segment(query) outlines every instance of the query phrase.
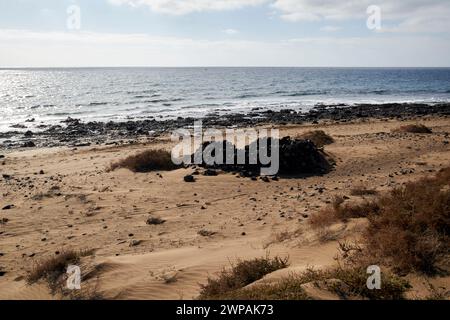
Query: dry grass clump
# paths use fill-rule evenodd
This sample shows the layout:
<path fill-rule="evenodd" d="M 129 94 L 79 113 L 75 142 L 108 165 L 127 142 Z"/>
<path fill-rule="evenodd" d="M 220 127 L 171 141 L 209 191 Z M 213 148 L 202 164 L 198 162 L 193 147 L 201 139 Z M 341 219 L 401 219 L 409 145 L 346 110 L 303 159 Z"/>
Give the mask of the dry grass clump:
<path fill-rule="evenodd" d="M 386 272 L 382 272 L 381 277 L 381 281 L 382 285 L 380 290 L 371 290 L 367 288 L 367 279 L 368 275 L 365 268 L 357 267 L 339 267 L 322 271 L 320 270 L 309 269 L 299 274 L 289 276 L 273 284 L 260 284 L 249 287 L 219 293 L 212 298 L 222 300 L 310 300 L 318 297 L 311 297 L 305 289 L 305 284 L 312 284 L 317 287 L 335 294 L 341 299 L 363 298 L 374 300 L 399 300 L 404 299 L 404 295 L 410 286 L 408 282 L 396 276 Z"/>
<path fill-rule="evenodd" d="M 171 153 L 165 150 L 160 149 L 158 150 L 150 150 L 130 156 L 124 159 L 117 162 L 111 164 L 109 170 L 111 171 L 115 170 L 119 168 L 126 168 L 134 172 L 140 172 L 163 171 L 168 171 L 176 169 L 180 167 L 174 164 L 171 158 Z"/>
<path fill-rule="evenodd" d="M 374 189 L 371 189 L 364 186 L 356 186 L 351 189 L 350 194 L 353 196 L 360 196 L 371 195 L 375 195 L 379 193 Z"/>
<path fill-rule="evenodd" d="M 450 167 L 442 170 L 434 177 L 421 179 L 415 182 L 408 183 L 401 187 L 396 188 L 372 201 L 368 201 L 358 204 L 344 204 L 343 198 L 336 198 L 333 205 L 312 216 L 310 222 L 311 226 L 319 231 L 337 222 L 345 222 L 351 218 L 360 218 L 364 217 L 368 219 L 368 226 L 364 233 L 362 243 L 365 249 L 366 254 L 376 259 L 377 263 L 391 266 L 396 273 L 407 273 L 415 271 L 432 274 L 442 270 L 450 271 L 450 249 Z"/>
<path fill-rule="evenodd" d="M 303 139 L 312 141 L 317 147 L 321 147 L 334 143 L 335 141 L 334 139 L 323 131 L 321 130 L 315 130 L 313 131 L 309 131 L 301 135 L 300 138 Z"/>
<path fill-rule="evenodd" d="M 63 274 L 65 274 L 67 266 L 73 264 L 79 263 L 80 259 L 93 253 L 90 250 L 84 251 L 66 250 L 57 255 L 51 257 L 47 259 L 44 259 L 36 263 L 31 271 L 27 277 L 27 281 L 30 285 L 34 283 L 41 279 L 45 279 L 48 283 L 50 288 L 54 291 L 57 287 L 60 279 Z"/>
<path fill-rule="evenodd" d="M 346 223 L 349 219 L 356 218 L 364 218 L 377 213 L 379 209 L 379 204 L 375 201 L 367 201 L 357 204 L 344 204 L 345 201 L 341 196 L 336 196 L 331 206 L 323 209 L 317 213 L 311 216 L 309 222 L 314 229 L 318 229 L 327 227 L 333 224 L 341 221 Z"/>
<path fill-rule="evenodd" d="M 432 133 L 432 130 L 424 125 L 420 124 L 411 124 L 413 125 L 408 125 L 402 126 L 398 128 L 393 130 L 393 132 L 398 133 L 419 133 L 428 134 Z"/>
<path fill-rule="evenodd" d="M 216 278 L 208 278 L 206 285 L 201 285 L 200 299 L 217 299 L 231 292 L 242 288 L 262 278 L 266 275 L 280 269 L 286 268 L 288 265 L 288 258 L 275 257 L 275 258 L 264 257 L 251 260 L 240 260 L 228 270 L 222 270 Z"/>
<path fill-rule="evenodd" d="M 450 168 L 445 168 L 433 178 L 424 178 L 418 181 L 409 183 L 404 186 L 395 189 L 385 196 L 381 197 L 378 201 L 380 209 L 376 215 L 369 216 L 369 225 L 365 234 L 365 242 L 368 251 L 400 272 L 420 271 L 428 274 L 437 272 L 439 262 L 445 261 L 450 256 L 450 190 L 449 186 L 450 180 Z"/>

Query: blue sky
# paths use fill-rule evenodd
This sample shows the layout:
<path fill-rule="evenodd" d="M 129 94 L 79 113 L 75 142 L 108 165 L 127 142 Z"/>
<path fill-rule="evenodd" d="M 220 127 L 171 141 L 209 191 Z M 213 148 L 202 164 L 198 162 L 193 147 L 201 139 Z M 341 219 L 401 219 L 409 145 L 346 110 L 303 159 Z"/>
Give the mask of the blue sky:
<path fill-rule="evenodd" d="M 450 66 L 450 0 L 351 0 L 347 1 L 327 0 L 89 0 L 0 0 L 0 67 L 24 66 L 39 67 L 86 66 L 316 66 Z M 366 8 L 375 4 L 380 14 L 380 29 L 369 29 L 366 23 L 369 15 Z M 80 9 L 80 28 L 67 28 L 67 21 L 75 16 L 67 11 L 73 5 Z"/>

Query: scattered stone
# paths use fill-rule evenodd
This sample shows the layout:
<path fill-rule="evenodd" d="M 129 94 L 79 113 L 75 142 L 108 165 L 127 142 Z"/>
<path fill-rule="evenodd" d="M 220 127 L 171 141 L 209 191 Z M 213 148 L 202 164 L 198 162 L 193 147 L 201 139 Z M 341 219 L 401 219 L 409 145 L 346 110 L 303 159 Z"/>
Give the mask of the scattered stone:
<path fill-rule="evenodd" d="M 208 169 L 202 174 L 205 176 L 217 176 L 218 174 L 216 170 Z"/>
<path fill-rule="evenodd" d="M 36 147 L 35 143 L 32 141 L 28 141 L 23 144 L 22 145 L 23 148 L 29 148 Z"/>
<path fill-rule="evenodd" d="M 129 246 L 131 247 L 138 246 L 140 243 L 141 245 L 141 242 L 143 241 L 134 239 L 130 241 Z"/>
<path fill-rule="evenodd" d="M 165 220 L 164 220 L 158 217 L 151 217 L 147 219 L 146 224 L 151 225 L 160 225 L 165 223 L 167 221 Z"/>
<path fill-rule="evenodd" d="M 15 205 L 10 204 L 5 206 L 1 209 L 4 210 L 9 210 L 15 207 L 13 206 Z"/>
<path fill-rule="evenodd" d="M 196 182 L 195 181 L 195 179 L 193 175 L 188 175 L 184 177 L 184 181 L 188 183 Z"/>
<path fill-rule="evenodd" d="M 29 130 L 25 132 L 24 135 L 26 137 L 32 137 L 33 136 L 33 132 Z"/>
<path fill-rule="evenodd" d="M 198 233 L 200 236 L 207 237 L 212 236 L 216 234 L 216 232 L 206 230 L 202 229 L 203 230 L 198 231 Z"/>

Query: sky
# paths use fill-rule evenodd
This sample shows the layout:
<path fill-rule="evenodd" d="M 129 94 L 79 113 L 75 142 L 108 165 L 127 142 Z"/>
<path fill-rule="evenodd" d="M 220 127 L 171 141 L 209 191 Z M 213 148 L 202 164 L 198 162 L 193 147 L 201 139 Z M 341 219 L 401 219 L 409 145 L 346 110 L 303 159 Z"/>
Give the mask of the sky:
<path fill-rule="evenodd" d="M 357 67 L 450 67 L 450 0 L 444 0 L 244 0 L 0 0 L 0 67 L 86 67 L 121 66 L 251 66 Z"/>

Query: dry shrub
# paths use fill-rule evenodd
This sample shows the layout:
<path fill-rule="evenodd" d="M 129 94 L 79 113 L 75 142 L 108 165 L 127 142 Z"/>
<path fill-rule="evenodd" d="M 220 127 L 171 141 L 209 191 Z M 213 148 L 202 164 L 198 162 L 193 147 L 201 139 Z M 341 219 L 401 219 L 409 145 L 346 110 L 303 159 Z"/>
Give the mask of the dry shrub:
<path fill-rule="evenodd" d="M 303 139 L 312 141 L 317 147 L 321 147 L 334 143 L 335 141 L 334 139 L 323 131 L 321 130 L 316 130 L 314 131 L 309 131 L 301 135 L 300 138 Z"/>
<path fill-rule="evenodd" d="M 126 168 L 134 172 L 142 172 L 161 171 L 168 171 L 176 169 L 180 167 L 174 164 L 171 158 L 171 153 L 165 150 L 160 149 L 158 150 L 150 150 L 134 155 L 128 157 L 124 159 L 114 163 L 112 163 L 109 169 L 111 171 L 115 170 L 119 168 Z"/>
<path fill-rule="evenodd" d="M 320 270 L 309 269 L 297 275 L 291 275 L 273 284 L 259 284 L 251 287 L 222 292 L 214 296 L 214 299 L 225 300 L 307 300 L 315 298 L 309 296 L 302 286 L 311 282 L 318 285 L 323 289 L 336 294 L 340 299 L 363 298 L 377 300 L 397 300 L 404 299 L 404 294 L 410 286 L 406 281 L 398 277 L 387 272 L 382 272 L 381 279 L 382 286 L 380 290 L 369 290 L 367 287 L 367 273 L 365 268 L 357 267 L 349 268 L 341 267 L 320 271 Z"/>
<path fill-rule="evenodd" d="M 394 189 L 388 194 L 382 197 L 378 201 L 380 209 L 376 215 L 369 216 L 369 225 L 365 235 L 365 242 L 368 252 L 380 258 L 400 272 L 420 271 L 426 273 L 433 273 L 437 271 L 437 263 L 445 259 L 450 253 L 450 191 L 448 187 L 450 175 L 450 168 L 445 168 L 433 178 L 423 178 L 418 181 L 409 183 L 402 187 Z"/>
<path fill-rule="evenodd" d="M 57 289 L 61 276 L 65 274 L 67 266 L 71 264 L 75 264 L 79 263 L 80 259 L 85 256 L 92 254 L 92 250 L 80 251 L 70 250 L 66 250 L 57 255 L 51 257 L 47 259 L 44 259 L 36 263 L 31 271 L 27 277 L 27 281 L 30 285 L 34 283 L 41 279 L 45 279 L 53 292 Z"/>
<path fill-rule="evenodd" d="M 432 130 L 424 125 L 420 124 L 411 124 L 413 125 L 408 125 L 402 126 L 398 128 L 393 130 L 393 132 L 398 133 L 416 133 L 431 134 L 432 132 Z"/>
<path fill-rule="evenodd" d="M 344 199 L 338 195 L 334 200 L 331 206 L 325 208 L 313 215 L 311 217 L 309 222 L 314 229 L 318 229 L 327 227 L 335 223 L 340 222 L 346 222 L 350 219 L 355 218 L 362 218 L 377 213 L 379 209 L 379 205 L 374 201 L 366 201 L 359 204 L 344 204 Z"/>
<path fill-rule="evenodd" d="M 211 299 L 218 299 L 222 296 L 230 292 L 244 287 L 262 278 L 266 275 L 280 269 L 286 268 L 288 265 L 288 258 L 275 257 L 275 258 L 264 257 L 262 258 L 258 258 L 251 260 L 240 260 L 228 270 L 224 269 L 218 274 L 217 278 L 208 278 L 206 285 L 201 285 L 200 299 L 208 300 Z"/>
<path fill-rule="evenodd" d="M 356 186 L 351 189 L 350 194 L 353 196 L 358 196 L 371 195 L 375 195 L 379 193 L 374 189 L 371 189 L 364 186 Z"/>
<path fill-rule="evenodd" d="M 364 255 L 374 258 L 376 263 L 388 265 L 396 272 L 404 274 L 415 271 L 431 274 L 441 271 L 450 269 L 449 263 L 450 251 L 450 190 L 449 186 L 450 178 L 450 168 L 445 168 L 434 177 L 421 179 L 415 182 L 411 182 L 401 187 L 396 188 L 372 201 L 366 201 L 359 204 L 344 204 L 343 198 L 336 198 L 332 206 L 326 208 L 311 217 L 310 223 L 313 228 L 320 231 L 337 222 L 344 222 L 352 218 L 368 218 L 368 226 L 363 235 Z"/>

